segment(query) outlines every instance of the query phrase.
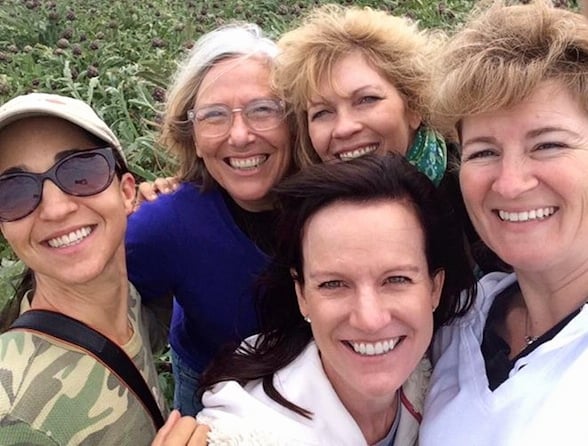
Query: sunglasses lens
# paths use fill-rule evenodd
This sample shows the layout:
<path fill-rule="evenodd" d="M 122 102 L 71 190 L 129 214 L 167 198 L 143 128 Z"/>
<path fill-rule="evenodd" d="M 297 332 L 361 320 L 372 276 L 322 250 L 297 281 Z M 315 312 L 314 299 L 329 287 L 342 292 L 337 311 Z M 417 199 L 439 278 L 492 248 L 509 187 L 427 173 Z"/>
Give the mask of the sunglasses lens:
<path fill-rule="evenodd" d="M 115 161 L 109 148 L 99 148 L 91 151 L 77 153 L 59 162 L 45 173 L 28 173 L 9 175 L 0 178 L 0 221 L 14 221 L 29 215 L 39 204 L 41 199 L 44 181 L 48 179 L 53 182 L 64 192 L 70 195 L 84 197 L 94 195 L 102 192 L 111 184 L 115 171 Z"/>
<path fill-rule="evenodd" d="M 56 171 L 56 177 L 61 188 L 66 192 L 72 195 L 79 196 L 90 196 L 101 192 L 109 186 L 114 176 L 114 166 L 111 166 L 105 157 L 97 153 L 81 153 L 68 159 L 61 164 Z"/>
<path fill-rule="evenodd" d="M 7 221 L 11 221 L 16 220 L 25 216 L 32 212 L 39 203 L 41 191 L 39 184 L 35 179 L 24 175 L 14 175 L 16 176 L 6 178 L 0 180 L 0 220 Z"/>

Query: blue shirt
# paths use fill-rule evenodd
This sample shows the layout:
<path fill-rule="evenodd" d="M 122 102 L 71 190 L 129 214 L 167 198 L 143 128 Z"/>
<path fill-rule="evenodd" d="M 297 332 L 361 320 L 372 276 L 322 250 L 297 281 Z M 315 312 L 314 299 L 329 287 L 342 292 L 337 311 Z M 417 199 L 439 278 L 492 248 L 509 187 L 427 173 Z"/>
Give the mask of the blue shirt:
<path fill-rule="evenodd" d="M 225 342 L 239 342 L 246 337 L 257 332 L 258 325 L 253 298 L 254 281 L 270 260 L 236 225 L 219 191 L 213 190 L 201 193 L 197 185 L 185 183 L 173 194 L 163 195 L 153 202 L 145 203 L 130 217 L 126 236 L 127 264 L 130 281 L 136 286 L 146 303 L 173 295 L 174 305 L 170 333 L 170 343 L 179 356 L 194 370 L 201 372 Z"/>

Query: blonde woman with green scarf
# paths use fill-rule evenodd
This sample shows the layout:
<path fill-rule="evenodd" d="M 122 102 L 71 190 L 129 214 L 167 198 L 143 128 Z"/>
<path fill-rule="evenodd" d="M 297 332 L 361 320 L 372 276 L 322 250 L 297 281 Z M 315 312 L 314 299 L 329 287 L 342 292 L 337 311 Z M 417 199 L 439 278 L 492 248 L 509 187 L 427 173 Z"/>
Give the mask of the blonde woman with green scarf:
<path fill-rule="evenodd" d="M 373 152 L 380 153 L 395 152 L 403 155 L 438 186 L 445 175 L 447 163 L 447 149 L 444 141 L 428 126 L 429 110 L 430 67 L 428 62 L 436 49 L 438 40 L 429 32 L 422 31 L 409 19 L 392 16 L 385 12 L 367 8 L 327 5 L 312 10 L 300 26 L 284 34 L 278 42 L 281 51 L 274 68 L 273 81 L 280 95 L 287 99 L 295 114 L 298 127 L 298 142 L 294 156 L 301 168 L 321 162 L 352 159 Z"/>

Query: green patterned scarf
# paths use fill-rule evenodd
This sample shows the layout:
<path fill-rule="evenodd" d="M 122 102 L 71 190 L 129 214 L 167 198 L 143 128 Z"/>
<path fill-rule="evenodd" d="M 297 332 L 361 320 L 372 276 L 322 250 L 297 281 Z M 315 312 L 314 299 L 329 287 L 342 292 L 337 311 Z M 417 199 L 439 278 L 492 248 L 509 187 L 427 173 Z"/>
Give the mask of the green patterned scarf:
<path fill-rule="evenodd" d="M 414 142 L 407 152 L 406 157 L 417 169 L 428 176 L 437 187 L 445 173 L 447 162 L 447 150 L 445 142 L 437 133 L 423 126 L 416 133 Z"/>

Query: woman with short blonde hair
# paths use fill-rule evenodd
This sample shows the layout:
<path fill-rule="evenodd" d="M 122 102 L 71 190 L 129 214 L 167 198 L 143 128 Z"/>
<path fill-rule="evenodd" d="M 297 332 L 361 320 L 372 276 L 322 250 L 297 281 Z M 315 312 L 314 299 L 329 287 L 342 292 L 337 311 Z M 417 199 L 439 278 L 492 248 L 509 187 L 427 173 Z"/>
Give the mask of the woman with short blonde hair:
<path fill-rule="evenodd" d="M 515 273 L 490 273 L 481 278 L 474 307 L 456 324 L 441 328 L 432 346 L 435 367 L 426 404 L 420 439 L 422 446 L 451 445 L 460 446 L 584 444 L 588 435 L 584 410 L 588 394 L 585 377 L 588 364 L 588 182 L 588 22 L 582 15 L 554 7 L 549 1 L 539 0 L 523 5 L 508 5 L 501 0 L 477 12 L 439 56 L 436 109 L 439 122 L 460 141 L 461 161 L 459 177 L 466 208 L 480 237 Z"/>

